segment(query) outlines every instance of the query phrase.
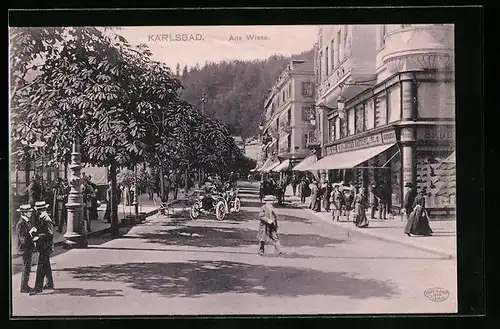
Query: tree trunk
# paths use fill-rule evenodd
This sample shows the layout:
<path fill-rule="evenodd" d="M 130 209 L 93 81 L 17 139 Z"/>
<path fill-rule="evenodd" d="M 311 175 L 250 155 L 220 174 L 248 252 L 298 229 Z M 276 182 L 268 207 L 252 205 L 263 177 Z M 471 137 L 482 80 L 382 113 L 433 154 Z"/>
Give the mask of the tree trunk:
<path fill-rule="evenodd" d="M 64 165 L 64 179 L 67 180 L 68 176 L 68 163 L 65 162 Z"/>
<path fill-rule="evenodd" d="M 160 162 L 160 188 L 161 202 L 164 202 L 165 198 L 164 191 L 165 193 L 164 182 L 164 176 L 163 167 L 163 163 Z"/>
<path fill-rule="evenodd" d="M 110 202 L 111 210 L 111 233 L 113 237 L 118 237 L 119 233 L 118 222 L 118 209 L 117 186 L 117 169 L 116 162 L 112 161 L 110 166 L 111 190 L 111 198 Z"/>
<path fill-rule="evenodd" d="M 188 187 L 189 173 L 189 164 L 188 164 L 185 171 L 185 185 L 184 192 L 187 196 Z"/>

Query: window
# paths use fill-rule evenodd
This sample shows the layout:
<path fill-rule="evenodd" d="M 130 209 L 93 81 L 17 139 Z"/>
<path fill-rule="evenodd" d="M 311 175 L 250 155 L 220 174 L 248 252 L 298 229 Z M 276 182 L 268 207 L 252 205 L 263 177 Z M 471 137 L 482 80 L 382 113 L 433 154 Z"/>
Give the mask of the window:
<path fill-rule="evenodd" d="M 340 29 L 337 33 L 337 52 L 336 50 L 337 56 L 337 64 L 343 59 L 342 55 L 341 38 L 341 33 Z"/>
<path fill-rule="evenodd" d="M 379 127 L 387 124 L 387 109 L 386 96 L 384 95 L 379 97 L 375 100 L 375 127 Z"/>
<path fill-rule="evenodd" d="M 347 46 L 348 29 L 348 25 L 344 25 L 344 48 L 347 48 L 348 44 Z M 345 55 L 345 52 L 344 53 Z"/>
<path fill-rule="evenodd" d="M 380 47 L 384 46 L 385 44 L 386 25 L 382 24 L 384 25 L 381 25 L 380 34 Z"/>
<path fill-rule="evenodd" d="M 345 115 L 343 119 L 340 119 L 340 128 L 341 126 L 340 138 L 344 138 L 348 136 L 347 122 L 348 117 L 346 116 Z"/>
<path fill-rule="evenodd" d="M 334 39 L 332 39 L 330 48 L 331 50 L 331 66 L 333 72 L 333 67 L 334 69 L 336 63 L 334 45 Z"/>
<path fill-rule="evenodd" d="M 283 89 L 282 96 L 282 101 L 285 102 L 285 92 Z"/>
<path fill-rule="evenodd" d="M 401 98 L 400 91 L 400 87 L 398 86 L 396 87 L 391 89 L 388 94 L 388 122 L 394 122 L 399 120 L 401 111 L 400 106 Z"/>
<path fill-rule="evenodd" d="M 313 83 L 311 82 L 302 82 L 302 95 L 305 96 L 312 96 L 313 94 Z"/>
<path fill-rule="evenodd" d="M 325 73 L 327 77 L 329 73 L 329 64 L 328 57 L 329 59 L 328 53 L 329 55 L 329 51 L 328 47 L 326 47 L 325 52 Z"/>
<path fill-rule="evenodd" d="M 304 145 L 303 143 L 303 148 L 307 148 L 308 142 L 308 136 L 309 138 L 308 134 L 304 134 L 303 139 Z"/>
<path fill-rule="evenodd" d="M 292 108 L 288 109 L 287 117 L 288 123 L 289 124 L 291 124 L 291 109 Z"/>
<path fill-rule="evenodd" d="M 318 59 L 319 67 L 320 76 L 320 80 L 321 82 L 324 76 L 323 71 L 324 73 L 323 66 L 323 55 L 322 51 L 320 51 L 319 56 L 319 61 Z"/>
<path fill-rule="evenodd" d="M 360 133 L 364 131 L 364 109 L 363 104 L 356 106 L 356 117 L 355 132 L 356 134 Z"/>
<path fill-rule="evenodd" d="M 306 105 L 302 106 L 302 121 L 310 122 L 310 116 L 312 111 L 312 107 L 309 105 Z"/>
<path fill-rule="evenodd" d="M 289 97 L 291 97 L 292 89 L 292 85 L 293 84 L 289 83 L 288 88 Z"/>
<path fill-rule="evenodd" d="M 335 140 L 341 139 L 340 138 L 340 130 L 341 132 L 340 125 L 340 121 L 339 117 L 337 117 L 333 120 L 335 120 Z"/>
<path fill-rule="evenodd" d="M 329 136 L 328 138 L 330 142 L 334 141 L 335 139 L 335 122 L 334 120 L 330 120 L 328 121 L 329 125 Z"/>
<path fill-rule="evenodd" d="M 354 135 L 355 131 L 355 110 L 356 109 L 352 108 L 347 111 L 348 122 L 348 134 L 349 136 Z"/>
<path fill-rule="evenodd" d="M 372 98 L 365 103 L 364 112 L 365 121 L 364 126 L 365 126 L 365 130 L 368 130 L 374 128 L 374 102 Z"/>

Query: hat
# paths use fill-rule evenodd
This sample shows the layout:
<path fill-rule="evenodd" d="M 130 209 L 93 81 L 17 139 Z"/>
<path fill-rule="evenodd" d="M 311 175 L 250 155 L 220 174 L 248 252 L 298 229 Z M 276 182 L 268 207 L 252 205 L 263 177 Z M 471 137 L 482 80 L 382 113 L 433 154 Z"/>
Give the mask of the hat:
<path fill-rule="evenodd" d="M 46 209 L 50 206 L 44 201 L 38 201 L 37 203 L 36 201 L 34 208 L 35 210 L 42 209 Z"/>
<path fill-rule="evenodd" d="M 276 200 L 275 196 L 271 195 L 266 195 L 263 199 L 264 202 L 272 202 Z"/>
<path fill-rule="evenodd" d="M 412 188 L 413 186 L 411 182 L 407 182 L 404 186 L 404 187 L 408 187 Z"/>
<path fill-rule="evenodd" d="M 28 212 L 33 210 L 29 204 L 24 204 L 26 205 L 22 205 L 15 211 L 20 212 Z"/>

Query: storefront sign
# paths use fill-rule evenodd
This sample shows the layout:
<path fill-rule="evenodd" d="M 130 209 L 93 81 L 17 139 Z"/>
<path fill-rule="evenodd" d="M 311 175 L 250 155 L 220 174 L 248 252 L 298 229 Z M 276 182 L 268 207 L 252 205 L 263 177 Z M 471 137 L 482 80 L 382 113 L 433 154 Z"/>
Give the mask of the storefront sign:
<path fill-rule="evenodd" d="M 402 94 L 402 106 L 403 118 L 410 118 L 414 115 L 412 115 L 413 109 L 413 95 L 411 87 L 411 83 L 407 82 L 403 84 L 404 88 Z"/>
<path fill-rule="evenodd" d="M 437 127 L 427 128 L 419 128 L 417 132 L 417 136 L 419 140 L 430 140 L 453 141 L 455 138 L 455 134 L 454 127 L 438 126 Z"/>
<path fill-rule="evenodd" d="M 382 133 L 382 140 L 383 144 L 397 143 L 396 135 L 394 130 L 392 130 L 387 132 Z"/>
<path fill-rule="evenodd" d="M 335 145 L 327 147 L 326 150 L 326 155 L 338 153 L 352 150 L 377 146 L 384 144 L 389 144 L 397 142 L 395 131 L 391 130 L 386 132 L 363 137 L 353 140 Z"/>
<path fill-rule="evenodd" d="M 401 135 L 400 139 L 402 143 L 403 142 L 415 141 L 414 132 L 413 128 L 402 128 L 401 131 Z"/>

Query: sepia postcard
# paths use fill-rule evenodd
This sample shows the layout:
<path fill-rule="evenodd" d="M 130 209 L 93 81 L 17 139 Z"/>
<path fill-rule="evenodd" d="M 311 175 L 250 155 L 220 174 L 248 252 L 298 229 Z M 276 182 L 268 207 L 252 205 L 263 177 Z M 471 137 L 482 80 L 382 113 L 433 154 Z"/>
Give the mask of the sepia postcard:
<path fill-rule="evenodd" d="M 455 103 L 455 28 L 453 24 L 351 24 L 327 25 L 9 27 L 10 84 L 10 154 L 11 292 L 13 317 L 198 315 L 415 314 L 457 313 Z"/>

